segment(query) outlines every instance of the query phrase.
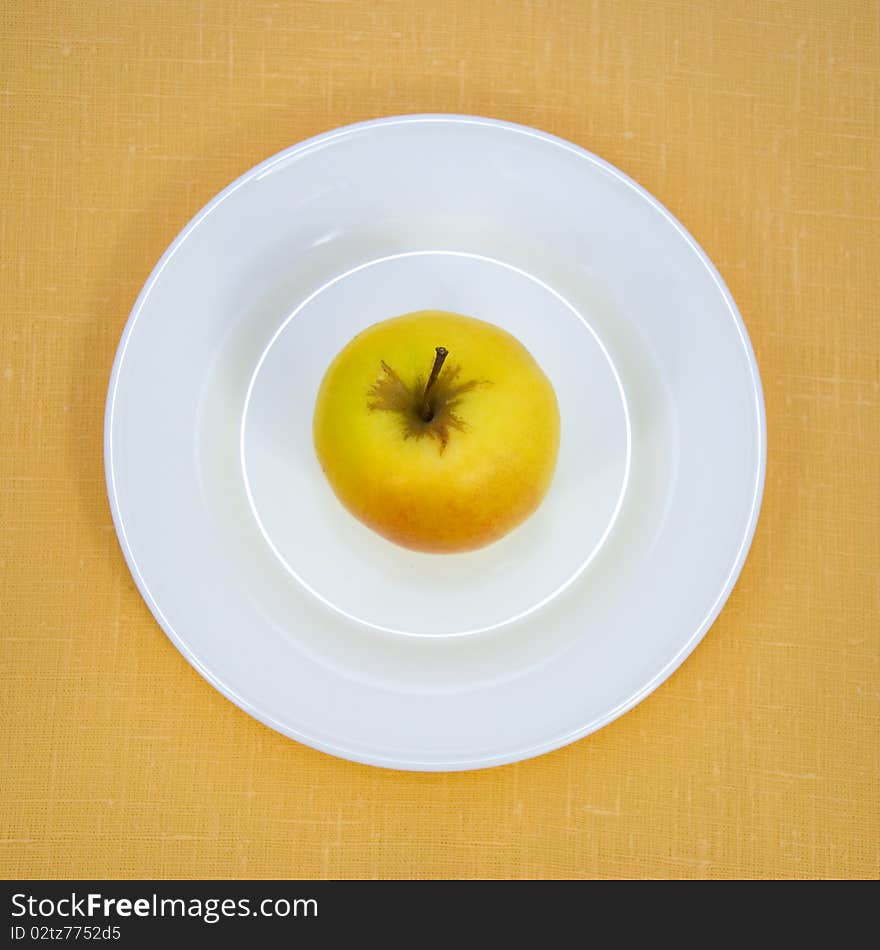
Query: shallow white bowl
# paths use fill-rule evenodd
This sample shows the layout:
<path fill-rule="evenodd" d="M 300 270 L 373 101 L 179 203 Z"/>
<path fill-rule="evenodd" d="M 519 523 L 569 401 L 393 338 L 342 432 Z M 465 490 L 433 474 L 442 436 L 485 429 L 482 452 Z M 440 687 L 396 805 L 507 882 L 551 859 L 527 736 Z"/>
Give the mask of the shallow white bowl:
<path fill-rule="evenodd" d="M 592 154 L 537 130 L 472 116 L 409 116 L 362 123 L 319 136 L 267 160 L 220 193 L 179 235 L 150 276 L 125 327 L 110 385 L 104 436 L 108 490 L 120 542 L 135 580 L 159 623 L 188 660 L 227 697 L 273 728 L 332 754 L 388 767 L 444 770 L 492 766 L 545 752 L 601 727 L 646 696 L 684 660 L 710 626 L 736 582 L 754 531 L 762 492 L 766 452 L 764 411 L 757 366 L 736 306 L 710 261 L 678 222 L 637 184 Z M 333 496 L 315 460 L 309 431 L 317 386 L 330 360 L 355 332 L 382 318 L 426 308 L 456 310 L 499 324 L 524 341 L 555 384 L 562 415 L 561 455 L 551 491 L 537 513 L 507 538 L 479 552 L 455 556 L 421 555 L 392 546 L 352 519 Z"/>

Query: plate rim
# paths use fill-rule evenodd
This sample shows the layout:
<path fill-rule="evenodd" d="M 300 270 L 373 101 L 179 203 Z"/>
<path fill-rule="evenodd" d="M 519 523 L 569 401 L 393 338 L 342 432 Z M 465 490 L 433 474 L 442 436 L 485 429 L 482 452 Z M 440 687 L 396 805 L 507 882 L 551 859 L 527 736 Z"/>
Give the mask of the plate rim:
<path fill-rule="evenodd" d="M 362 764 L 397 770 L 447 772 L 475 770 L 511 764 L 551 752 L 600 730 L 640 703 L 672 675 L 691 654 L 714 623 L 729 598 L 739 578 L 752 545 L 763 502 L 767 459 L 766 409 L 760 374 L 751 340 L 734 299 L 717 268 L 689 231 L 666 207 L 635 180 L 598 155 L 552 133 L 502 119 L 455 113 L 416 113 L 373 118 L 327 130 L 281 150 L 242 173 L 196 212 L 170 243 L 149 274 L 136 299 L 122 331 L 111 369 L 105 406 L 103 442 L 105 479 L 112 522 L 127 566 L 139 592 L 157 623 L 181 655 L 209 684 L 246 713 L 276 731 L 321 752 Z M 162 273 L 184 242 L 217 207 L 243 186 L 262 177 L 275 166 L 316 147 L 365 130 L 388 126 L 427 123 L 444 123 L 492 127 L 527 136 L 565 150 L 610 174 L 646 202 L 673 226 L 706 269 L 723 298 L 736 329 L 748 363 L 757 417 L 758 451 L 751 508 L 740 545 L 727 577 L 703 621 L 697 626 L 678 652 L 640 688 L 610 710 L 569 732 L 522 749 L 478 757 L 435 761 L 373 754 L 316 739 L 273 718 L 239 694 L 203 664 L 169 622 L 149 588 L 132 553 L 120 508 L 114 468 L 112 432 L 116 397 L 126 353 L 138 318 Z"/>

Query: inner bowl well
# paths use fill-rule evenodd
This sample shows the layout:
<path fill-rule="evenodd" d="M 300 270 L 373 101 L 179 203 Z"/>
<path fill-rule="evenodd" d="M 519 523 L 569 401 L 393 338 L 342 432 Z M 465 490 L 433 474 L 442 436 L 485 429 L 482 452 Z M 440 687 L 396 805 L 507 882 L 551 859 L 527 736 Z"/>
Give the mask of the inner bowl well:
<path fill-rule="evenodd" d="M 288 573 L 325 604 L 367 627 L 413 636 L 456 636 L 493 629 L 521 618 L 544 605 L 573 582 L 599 552 L 621 508 L 629 475 L 631 444 L 630 420 L 623 388 L 609 354 L 581 312 L 543 282 L 512 265 L 478 255 L 443 251 L 397 254 L 355 267 L 319 287 L 285 320 L 262 353 L 249 386 L 242 419 L 241 460 L 251 510 L 267 543 Z M 552 487 L 535 515 L 501 540 L 479 551 L 450 555 L 419 554 L 390 543 L 356 521 L 334 497 L 314 455 L 311 428 L 316 393 L 324 372 L 335 355 L 355 334 L 384 318 L 419 309 L 441 309 L 469 314 L 503 327 L 524 343 L 552 381 L 559 401 L 562 424 L 560 452 Z"/>

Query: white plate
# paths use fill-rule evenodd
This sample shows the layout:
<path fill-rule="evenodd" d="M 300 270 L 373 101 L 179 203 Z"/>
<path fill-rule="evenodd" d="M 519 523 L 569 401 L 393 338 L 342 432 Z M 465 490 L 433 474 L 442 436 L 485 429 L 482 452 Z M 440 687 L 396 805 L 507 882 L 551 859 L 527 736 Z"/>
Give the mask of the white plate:
<path fill-rule="evenodd" d="M 110 384 L 105 427 L 105 459 L 110 502 L 122 549 L 141 593 L 171 640 L 207 680 L 260 721 L 315 748 L 365 763 L 406 769 L 453 770 L 502 764 L 548 751 L 598 729 L 643 699 L 685 659 L 715 619 L 738 577 L 754 532 L 763 486 L 766 450 L 763 400 L 755 358 L 734 302 L 710 261 L 675 218 L 630 179 L 590 153 L 542 132 L 493 120 L 458 116 L 407 116 L 358 124 L 317 137 L 268 159 L 223 191 L 190 222 L 164 255 L 139 296 L 121 340 Z M 555 384 L 563 419 L 560 458 L 549 496 L 531 519 L 496 545 L 467 555 L 431 556 L 398 549 L 357 523 L 337 503 L 315 460 L 309 429 L 317 386 L 331 358 L 359 330 L 387 316 L 426 308 L 461 311 L 503 326 L 524 342 Z"/>

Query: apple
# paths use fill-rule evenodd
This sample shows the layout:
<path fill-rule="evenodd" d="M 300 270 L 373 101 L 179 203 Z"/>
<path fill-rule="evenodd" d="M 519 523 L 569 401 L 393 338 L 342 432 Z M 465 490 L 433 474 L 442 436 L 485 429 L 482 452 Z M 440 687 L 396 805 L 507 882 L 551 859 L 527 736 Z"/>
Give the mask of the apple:
<path fill-rule="evenodd" d="M 554 388 L 527 349 L 513 336 L 493 324 L 450 312 L 426 310 L 392 318 L 367 328 L 348 343 L 330 365 L 319 388 L 313 420 L 313 437 L 318 460 L 336 496 L 356 518 L 389 540 L 412 550 L 437 553 L 463 552 L 489 545 L 519 525 L 537 509 L 550 485 L 558 454 L 560 419 Z"/>

